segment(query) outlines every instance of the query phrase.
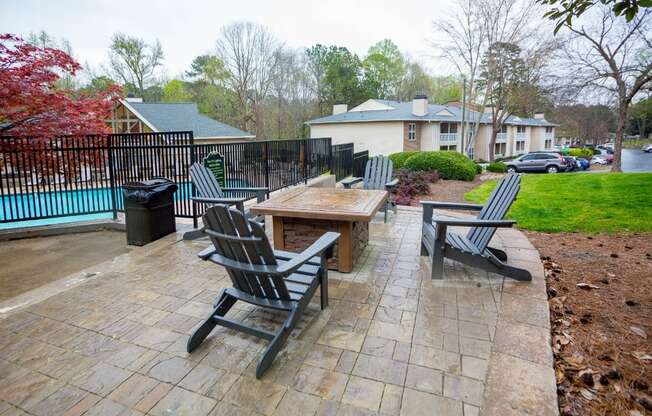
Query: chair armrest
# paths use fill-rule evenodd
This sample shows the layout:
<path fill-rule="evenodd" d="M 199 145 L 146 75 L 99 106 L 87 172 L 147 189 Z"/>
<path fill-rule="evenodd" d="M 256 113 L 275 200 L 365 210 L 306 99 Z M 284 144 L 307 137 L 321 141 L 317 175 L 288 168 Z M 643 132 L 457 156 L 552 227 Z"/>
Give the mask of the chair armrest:
<path fill-rule="evenodd" d="M 385 186 L 387 189 L 395 187 L 398 183 L 399 182 L 398 178 L 395 178 L 389 182 L 386 183 Z"/>
<path fill-rule="evenodd" d="M 301 253 L 284 263 L 279 268 L 279 270 L 283 275 L 292 273 L 304 264 L 309 262 L 314 257 L 320 255 L 334 244 L 339 238 L 341 234 L 334 232 L 327 232 Z"/>
<path fill-rule="evenodd" d="M 270 189 L 266 187 L 255 187 L 237 188 L 227 187 L 221 189 L 225 192 L 250 192 L 256 194 L 257 203 L 263 202 L 265 199 L 265 195 Z"/>
<path fill-rule="evenodd" d="M 508 228 L 513 226 L 517 222 L 513 220 L 484 220 L 472 218 L 467 219 L 463 218 L 441 217 L 433 217 L 433 224 L 440 224 L 450 226 L 484 227 L 495 227 Z"/>
<path fill-rule="evenodd" d="M 231 192 L 235 191 L 250 192 L 254 192 L 263 191 L 267 192 L 269 188 L 265 187 L 222 187 L 222 190 L 226 192 L 227 191 L 231 191 Z"/>
<path fill-rule="evenodd" d="M 429 206 L 436 209 L 452 209 L 463 210 L 480 211 L 484 207 L 483 205 L 475 204 L 462 203 L 450 202 L 428 201 L 420 201 L 420 204 L 425 207 L 425 206 Z"/>
<path fill-rule="evenodd" d="M 241 203 L 245 202 L 248 198 L 213 198 L 195 197 L 191 197 L 192 201 L 200 203 L 217 204 L 234 204 Z"/>
<path fill-rule="evenodd" d="M 353 185 L 364 180 L 360 177 L 355 177 L 353 178 L 348 178 L 341 181 L 341 182 L 345 189 L 350 189 L 352 185 Z"/>

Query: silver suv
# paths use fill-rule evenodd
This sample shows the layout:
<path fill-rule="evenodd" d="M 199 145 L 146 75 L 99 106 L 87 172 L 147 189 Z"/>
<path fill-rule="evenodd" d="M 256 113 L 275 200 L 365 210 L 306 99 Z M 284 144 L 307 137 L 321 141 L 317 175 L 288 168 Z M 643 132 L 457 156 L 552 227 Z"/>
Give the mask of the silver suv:
<path fill-rule="evenodd" d="M 562 172 L 567 169 L 567 162 L 560 154 L 549 152 L 535 152 L 533 153 L 529 153 L 512 160 L 503 162 L 507 165 L 507 172 L 511 173 L 520 172 L 544 172 L 553 173 Z"/>

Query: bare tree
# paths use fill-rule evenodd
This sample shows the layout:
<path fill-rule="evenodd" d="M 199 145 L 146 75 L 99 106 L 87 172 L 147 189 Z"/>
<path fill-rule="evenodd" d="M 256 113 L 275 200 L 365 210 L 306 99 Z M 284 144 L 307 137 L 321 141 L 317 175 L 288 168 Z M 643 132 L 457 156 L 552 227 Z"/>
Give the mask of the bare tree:
<path fill-rule="evenodd" d="M 539 48 L 542 43 L 534 17 L 535 5 L 534 0 L 459 0 L 455 13 L 433 23 L 438 41 L 431 42 L 439 56 L 449 61 L 468 82 L 467 99 L 469 103 L 479 105 L 487 111 L 502 111 L 494 106 L 490 109 L 492 82 L 478 83 L 482 63 L 492 45 L 503 44 L 513 44 L 526 51 Z M 480 125 L 480 119 L 470 117 L 467 122 L 466 130 L 470 132 L 470 139 L 466 141 L 468 151 L 472 146 Z M 498 127 L 502 128 L 502 121 Z"/>
<path fill-rule="evenodd" d="M 261 104 L 268 95 L 280 56 L 278 52 L 283 46 L 264 26 L 249 22 L 237 22 L 224 27 L 220 38 L 217 42 L 217 52 L 231 76 L 227 80 L 228 86 L 232 89 L 236 97 L 241 116 L 241 128 L 247 130 L 252 127 L 256 135 L 260 137 L 263 132 L 263 117 Z"/>
<path fill-rule="evenodd" d="M 125 85 L 129 85 L 135 88 L 142 98 L 146 88 L 154 78 L 156 69 L 161 66 L 164 56 L 160 42 L 157 40 L 150 44 L 148 44 L 142 39 L 127 36 L 121 33 L 118 33 L 113 36 L 109 52 L 110 65 L 112 70 Z"/>
<path fill-rule="evenodd" d="M 571 26 L 565 25 L 572 35 L 563 48 L 562 64 L 559 69 L 566 70 L 561 74 L 577 92 L 596 93 L 614 103 L 617 109 L 616 136 L 612 171 L 621 172 L 621 162 L 622 142 L 631 103 L 638 93 L 652 85 L 652 10 L 646 9 L 641 11 L 629 22 L 614 15 L 609 7 L 601 6 L 590 15 L 586 13 Z"/>

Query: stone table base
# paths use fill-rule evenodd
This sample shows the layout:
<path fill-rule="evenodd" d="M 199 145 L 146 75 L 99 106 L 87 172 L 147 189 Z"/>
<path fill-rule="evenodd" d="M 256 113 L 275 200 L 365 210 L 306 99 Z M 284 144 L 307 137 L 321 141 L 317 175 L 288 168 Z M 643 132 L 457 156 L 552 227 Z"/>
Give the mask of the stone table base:
<path fill-rule="evenodd" d="M 361 221 L 352 221 L 321 220 L 273 216 L 274 248 L 294 252 L 301 252 L 326 232 L 330 231 L 339 232 L 341 235 L 333 250 L 333 256 L 328 262 L 328 268 L 343 272 L 351 272 L 355 261 L 361 254 L 368 243 L 369 237 L 369 223 Z"/>

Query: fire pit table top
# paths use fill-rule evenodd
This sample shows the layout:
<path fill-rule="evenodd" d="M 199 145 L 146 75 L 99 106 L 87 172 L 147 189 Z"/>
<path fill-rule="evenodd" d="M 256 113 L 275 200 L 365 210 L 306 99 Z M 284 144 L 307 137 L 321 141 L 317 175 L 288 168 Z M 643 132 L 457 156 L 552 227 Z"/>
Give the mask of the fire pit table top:
<path fill-rule="evenodd" d="M 299 218 L 336 220 L 343 221 L 370 221 L 381 207 L 388 196 L 387 192 L 383 190 L 348 189 L 332 188 L 322 188 L 302 187 L 281 194 L 251 207 L 251 212 L 258 215 L 266 215 Z"/>

